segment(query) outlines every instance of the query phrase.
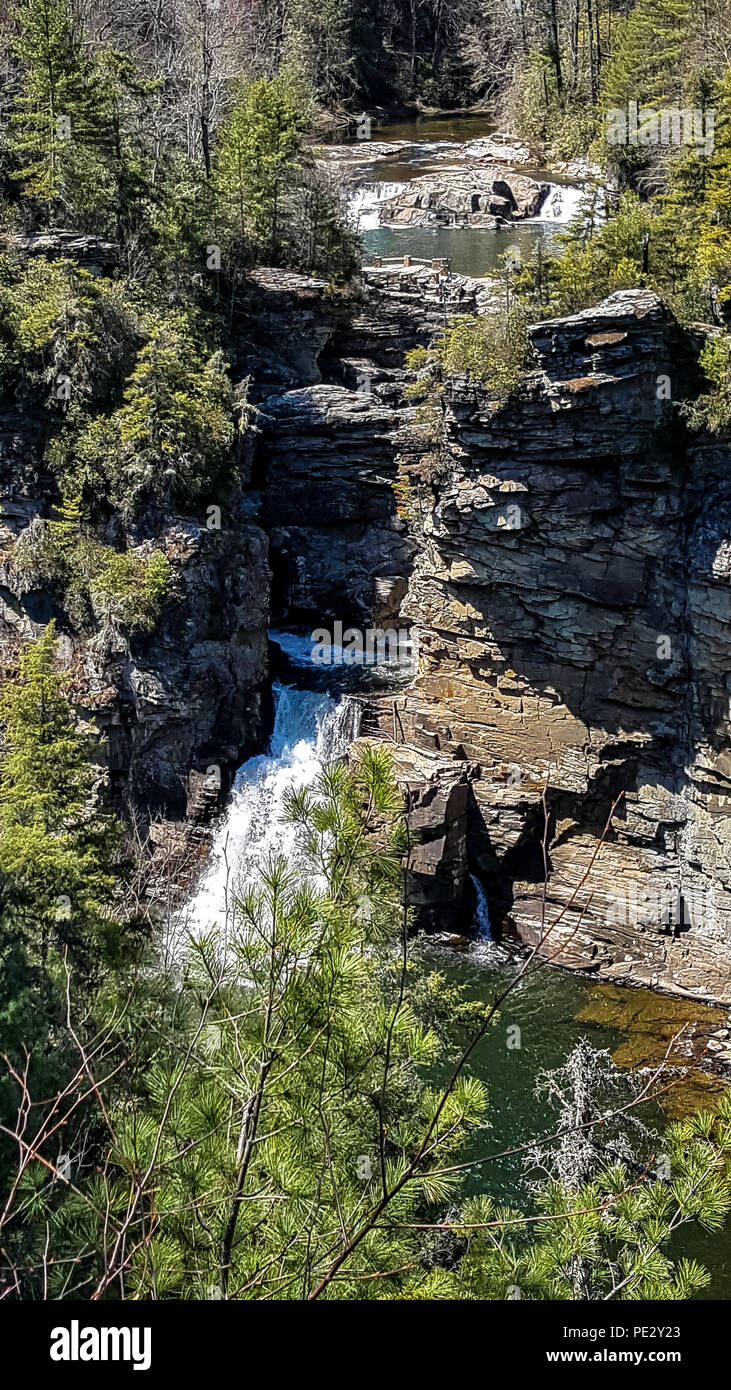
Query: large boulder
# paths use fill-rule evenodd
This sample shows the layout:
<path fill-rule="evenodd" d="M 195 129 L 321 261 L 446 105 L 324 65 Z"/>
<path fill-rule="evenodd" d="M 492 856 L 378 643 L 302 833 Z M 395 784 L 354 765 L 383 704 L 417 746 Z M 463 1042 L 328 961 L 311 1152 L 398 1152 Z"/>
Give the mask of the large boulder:
<path fill-rule="evenodd" d="M 405 744 L 390 744 L 396 780 L 404 795 L 410 847 L 405 863 L 405 889 L 415 926 L 421 929 L 453 932 L 464 928 L 465 890 L 468 875 L 467 860 L 468 811 L 470 796 L 470 775 L 475 772 L 467 764 Z M 349 752 L 349 759 L 356 760 L 363 740 L 356 740 Z M 384 717 L 393 702 L 385 697 L 382 703 Z"/>
<path fill-rule="evenodd" d="M 486 227 L 537 216 L 550 190 L 550 185 L 502 167 L 488 167 L 460 172 L 446 172 L 442 175 L 429 175 L 412 180 L 406 189 L 381 205 L 381 223 L 403 226 L 424 226 L 437 225 Z"/>

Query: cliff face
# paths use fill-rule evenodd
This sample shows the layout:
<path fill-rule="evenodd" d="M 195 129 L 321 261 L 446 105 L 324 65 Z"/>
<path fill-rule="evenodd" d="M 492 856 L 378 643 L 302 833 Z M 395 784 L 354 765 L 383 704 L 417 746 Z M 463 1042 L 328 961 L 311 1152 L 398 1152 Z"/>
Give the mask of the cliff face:
<path fill-rule="evenodd" d="M 121 517 L 90 517 L 102 540 L 164 551 L 172 566 L 172 584 L 153 632 L 78 632 L 67 618 L 58 585 L 41 578 L 18 560 L 13 543 L 30 527 L 53 515 L 59 497 L 57 481 L 44 462 L 45 448 L 58 415 L 39 401 L 28 408 L 10 394 L 0 401 L 0 674 L 12 673 L 21 644 L 36 637 L 52 617 L 56 619 L 60 658 L 71 676 L 71 690 L 80 720 L 92 720 L 101 737 L 97 756 L 106 769 L 109 797 L 142 815 L 197 820 L 222 807 L 222 798 L 243 758 L 260 749 L 268 731 L 268 637 L 271 580 L 266 533 L 250 519 L 246 498 L 249 459 L 232 456 L 229 493 L 215 528 L 209 526 L 208 508 L 202 503 L 197 515 L 155 512 L 137 522 L 126 535 Z M 28 255 L 57 253 L 103 272 L 108 247 L 96 239 L 63 233 L 54 238 L 50 251 L 42 237 L 24 248 Z M 305 370 L 301 359 L 292 370 Z"/>
<path fill-rule="evenodd" d="M 532 328 L 537 367 L 502 409 L 468 382 L 452 383 L 445 400 L 443 466 L 422 491 L 419 519 L 398 516 L 393 488 L 401 461 L 417 460 L 424 450 L 403 397 L 405 350 L 428 341 L 449 313 L 484 311 L 485 288 L 455 276 L 445 286 L 427 267 L 374 270 L 358 297 L 334 298 L 323 282 L 281 272 L 257 272 L 233 353 L 235 381 L 248 375 L 258 416 L 220 531 L 207 529 L 204 519 L 169 515 L 151 540 L 170 556 L 176 580 L 155 632 L 101 653 L 61 633 L 82 716 L 92 715 L 105 737 L 111 787 L 143 809 L 198 819 L 216 808 L 238 763 L 263 745 L 268 730 L 268 622 L 413 624 L 419 641 L 419 675 L 408 690 L 374 699 L 362 727 L 368 736 L 389 735 L 420 836 L 409 887 L 422 924 L 455 928 L 468 917 L 468 871 L 478 874 L 488 893 L 494 931 L 533 944 L 543 919 L 543 788 L 549 816 L 546 919 L 562 914 L 545 948 L 560 964 L 731 1001 L 731 750 L 729 746 L 731 545 L 731 473 L 727 446 L 685 434 L 673 402 L 694 394 L 697 347 L 650 293 L 624 292 L 583 314 Z M 48 512 L 52 486 L 41 465 L 48 421 L 42 415 L 19 421 L 9 402 L 0 418 L 0 544 Z M 20 642 L 34 635 L 57 609 L 52 590 L 26 582 L 5 563 L 0 574 L 0 661 L 9 670 Z M 615 799 L 621 797 L 599 856 L 591 860 Z"/>
<path fill-rule="evenodd" d="M 0 663 L 10 673 L 22 642 L 36 638 L 50 618 L 57 618 L 61 660 L 71 674 L 72 691 L 81 719 L 92 719 L 100 735 L 99 759 L 107 769 L 110 796 L 143 813 L 196 820 L 221 807 L 221 798 L 242 759 L 258 749 L 266 732 L 267 627 L 270 577 L 266 536 L 260 528 L 244 523 L 214 532 L 191 518 L 169 517 L 153 543 L 167 555 L 173 567 L 173 586 L 153 633 L 119 637 L 104 644 L 80 638 L 67 628 L 54 590 L 30 582 L 0 553 Z M 0 542 L 11 540 L 40 509 L 39 499 L 22 497 L 8 488 L 0 503 Z"/>
<path fill-rule="evenodd" d="M 267 729 L 269 571 L 266 536 L 260 528 L 244 523 L 217 532 L 183 518 L 172 520 L 157 540 L 175 565 L 175 590 L 154 633 L 137 639 L 99 672 L 92 655 L 84 658 L 79 694 L 103 736 L 113 788 L 121 789 L 133 805 L 177 819 L 201 820 L 222 807 L 222 798 L 242 760 L 259 750 Z"/>
<path fill-rule="evenodd" d="M 368 276 L 360 296 L 338 303 L 327 297 L 325 282 L 307 281 L 307 296 L 319 294 L 318 328 L 312 341 L 317 351 L 316 364 L 300 386 L 289 377 L 280 389 L 268 395 L 257 377 L 262 432 L 253 471 L 263 487 L 262 521 L 271 539 L 276 621 L 327 626 L 333 619 L 364 624 L 390 624 L 398 619 L 415 547 L 398 515 L 395 492 L 399 454 L 412 410 L 404 405 L 402 392 L 408 378 L 403 365 L 407 350 L 427 343 L 444 321 L 444 313 L 475 310 L 474 283 L 454 275 L 448 297 L 436 275 L 417 266 L 386 269 Z M 272 314 L 283 310 L 297 332 L 302 277 L 290 276 L 276 287 L 270 271 L 260 299 L 267 339 L 277 342 Z M 323 321 L 331 331 L 322 335 Z"/>
<path fill-rule="evenodd" d="M 456 384 L 447 401 L 444 436 L 451 467 L 437 484 L 403 611 L 419 630 L 420 676 L 398 704 L 404 739 L 418 748 L 477 764 L 471 775 L 468 853 L 488 889 L 494 929 L 533 944 L 540 935 L 543 889 L 541 788 L 548 782 L 548 922 L 569 903 L 545 949 L 562 964 L 595 969 L 602 975 L 731 999 L 731 751 L 729 747 L 731 482 L 727 449 L 685 438 L 667 398 L 680 399 L 691 391 L 693 348 L 652 294 L 630 290 L 576 317 L 540 324 L 530 331 L 539 362 L 518 398 L 499 410 L 478 389 Z M 624 794 L 587 882 L 581 884 L 614 799 Z"/>

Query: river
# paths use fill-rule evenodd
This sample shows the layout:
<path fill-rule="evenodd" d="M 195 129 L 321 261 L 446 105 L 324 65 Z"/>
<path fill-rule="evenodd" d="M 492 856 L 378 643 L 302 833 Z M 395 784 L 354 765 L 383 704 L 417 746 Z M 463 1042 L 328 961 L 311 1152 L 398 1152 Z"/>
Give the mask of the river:
<path fill-rule="evenodd" d="M 398 150 L 383 157 L 368 158 L 368 141 L 342 148 L 344 161 L 350 165 L 355 184 L 350 199 L 350 215 L 360 233 L 366 262 L 377 256 L 447 257 L 454 272 L 477 277 L 497 274 L 500 268 L 499 257 L 516 245 L 525 261 L 539 243 L 548 250 L 576 213 L 585 190 L 581 185 L 559 173 L 524 164 L 518 172 L 549 183 L 552 187 L 538 218 L 496 228 L 416 227 L 383 226 L 380 222 L 379 205 L 405 188 L 415 177 L 467 169 L 469 161 L 462 152 L 465 143 L 494 133 L 494 125 L 484 115 L 459 115 L 417 119 L 371 128 L 372 142 L 402 144 Z"/>

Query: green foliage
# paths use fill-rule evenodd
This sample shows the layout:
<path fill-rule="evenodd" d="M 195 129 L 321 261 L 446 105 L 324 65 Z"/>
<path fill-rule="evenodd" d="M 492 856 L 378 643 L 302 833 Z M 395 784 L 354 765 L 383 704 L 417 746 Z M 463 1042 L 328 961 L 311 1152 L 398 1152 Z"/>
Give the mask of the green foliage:
<path fill-rule="evenodd" d="M 684 412 L 691 428 L 718 433 L 726 431 L 731 423 L 731 337 L 725 332 L 706 343 L 700 354 L 699 363 L 711 388 L 685 407 Z"/>
<path fill-rule="evenodd" d="M 134 362 L 135 352 L 142 335 L 139 307 L 135 296 L 122 282 L 97 279 L 67 261 L 50 262 L 39 256 L 19 271 L 6 260 L 0 267 L 0 371 L 5 388 L 12 388 L 23 403 L 40 397 L 74 421 L 84 412 L 120 398 L 123 383 Z M 60 377 L 68 377 L 71 388 L 68 403 L 55 395 Z"/>
<path fill-rule="evenodd" d="M 206 494 L 231 468 L 231 456 L 236 433 L 233 390 L 220 352 L 211 354 L 195 333 L 189 318 L 178 311 L 161 320 L 153 319 L 125 386 L 122 405 L 110 416 L 93 418 L 83 429 L 59 442 L 48 457 L 60 470 L 70 491 L 74 486 L 90 499 L 107 497 L 128 516 L 147 504 L 186 503 Z"/>
<path fill-rule="evenodd" d="M 406 1221 L 453 1194 L 455 1181 L 437 1170 L 456 1152 L 461 1136 L 483 1123 L 485 1091 L 475 1078 L 461 1077 L 448 1093 L 434 1093 L 423 1077 L 442 1051 L 438 1035 L 418 1010 L 425 996 L 434 1015 L 440 990 L 415 981 L 392 950 L 409 925 L 401 904 L 401 860 L 406 844 L 401 801 L 384 748 L 366 748 L 354 768 L 328 767 L 315 787 L 291 794 L 288 815 L 300 831 L 300 867 L 276 857 L 263 866 L 258 882 L 234 893 L 228 920 L 189 944 L 171 993 L 145 1003 L 137 1026 L 143 1038 L 154 1018 L 155 1062 L 139 1072 L 136 1097 L 116 1106 L 107 1098 L 110 1132 L 103 1148 L 112 1227 L 133 1212 L 124 1279 L 126 1295 L 208 1299 L 214 1291 L 231 1298 L 304 1298 L 326 1277 L 345 1230 L 355 1249 L 346 1271 L 328 1286 L 332 1297 L 383 1297 L 380 1281 L 364 1277 L 394 1269 L 391 1292 L 420 1297 L 440 1280 L 425 1273 L 413 1234 L 384 1228 L 375 1218 L 385 1181 L 389 1194 L 389 1219 Z M 40 1239 L 51 1211 L 57 1248 L 79 1251 L 74 1283 L 84 1291 L 116 1281 L 116 1268 L 103 1261 L 103 1215 L 93 1207 L 100 1194 L 93 1174 L 79 1178 L 80 1197 L 62 1203 L 49 1175 L 30 1169 Z M 138 1244 L 153 1191 L 156 1216 L 145 1257 Z M 51 1273 L 54 1296 L 62 1295 L 68 1273 L 62 1262 Z M 144 1197 L 129 1208 L 129 1196 L 143 1174 Z M 427 1133 L 430 1153 L 416 1162 Z"/>
<path fill-rule="evenodd" d="M 110 866 L 115 834 L 113 824 L 94 807 L 97 776 L 89 761 L 90 741 L 77 731 L 69 698 L 69 679 L 56 668 L 57 645 L 52 623 L 36 642 L 23 649 L 16 678 L 5 683 L 0 700 L 1 745 L 0 764 L 0 868 L 7 877 L 6 895 L 27 922 L 44 960 L 51 950 L 88 951 L 86 936 L 76 934 L 75 923 L 91 924 L 104 937 L 109 924 L 104 909 L 114 883 Z"/>
<path fill-rule="evenodd" d="M 79 1044 L 90 1044 L 104 1014 L 105 978 L 116 975 L 136 951 L 135 934 L 125 923 L 121 907 L 120 827 L 99 805 L 100 770 L 91 762 L 95 739 L 78 728 L 71 702 L 71 680 L 58 666 L 58 647 L 52 623 L 22 650 L 17 673 L 0 688 L 0 1036 L 7 1061 L 0 1073 L 0 1186 L 19 1178 L 25 1201 L 24 1165 L 12 1136 L 21 1117 L 25 1137 L 31 1140 L 45 1105 L 68 1087 L 67 1103 L 48 1156 L 58 1157 L 60 1138 L 67 1149 L 88 1143 L 94 1119 L 81 1091 Z M 24 1207 L 21 1220 L 3 1232 L 5 1245 L 21 1260 L 33 1242 L 34 1215 Z M 21 1077 L 39 1104 L 24 1113 Z M 75 1030 L 70 1034 L 68 1008 L 73 1008 Z"/>
<path fill-rule="evenodd" d="M 338 193 L 325 174 L 316 168 L 304 145 L 303 135 L 312 114 L 311 94 L 299 76 L 286 69 L 273 78 L 246 82 L 236 103 L 221 131 L 213 166 L 214 222 L 222 235 L 227 266 L 242 267 L 256 260 L 327 274 L 335 280 L 344 280 L 353 274 L 359 257 L 356 240 L 346 227 Z"/>
<path fill-rule="evenodd" d="M 71 222 L 81 230 L 116 233 L 123 249 L 140 231 L 145 219 L 145 204 L 150 196 L 150 161 L 145 149 L 145 125 L 150 115 L 150 98 L 157 84 L 141 79 L 130 56 L 104 48 L 91 56 L 69 0 L 21 0 L 15 8 L 13 50 L 19 65 L 19 82 L 10 117 L 10 176 L 18 183 L 24 199 L 42 207 L 49 221 Z"/>
<path fill-rule="evenodd" d="M 262 79 L 245 84 L 241 96 L 222 130 L 213 170 L 213 180 L 219 212 L 224 226 L 239 245 L 251 244 L 266 262 L 275 262 L 281 253 L 286 193 L 303 158 L 302 135 L 305 128 L 307 111 L 302 86 L 293 76 L 284 73 L 272 79 Z"/>
<path fill-rule="evenodd" d="M 704 285 L 711 285 L 727 321 L 731 310 L 731 64 L 728 65 L 716 90 L 713 100 L 715 111 L 715 148 L 708 167 L 705 195 L 700 202 L 702 213 L 700 224 L 692 228 L 698 234 L 697 261 L 694 267 L 696 277 Z M 693 266 L 693 258 L 690 254 L 687 258 Z"/>
<path fill-rule="evenodd" d="M 50 1234 L 49 1291 L 53 1297 L 123 1296 L 186 1299 L 504 1299 L 510 1285 L 528 1299 L 691 1297 L 707 1284 L 707 1273 L 691 1261 L 672 1259 L 666 1249 L 675 1231 L 690 1221 L 716 1231 L 730 1207 L 731 1101 L 672 1128 L 665 1141 L 669 1178 L 644 1165 L 599 1161 L 592 1172 L 581 1130 L 572 1128 L 541 1163 L 577 1176 L 544 1180 L 530 1213 L 496 1207 L 487 1190 L 459 1208 L 462 1174 L 456 1164 L 464 1140 L 487 1125 L 485 1087 L 453 1058 L 455 1019 L 468 1044 L 489 1026 L 491 1014 L 481 1002 L 468 1003 L 437 973 L 416 969 L 407 954 L 408 918 L 402 903 L 402 859 L 410 840 L 387 749 L 366 745 L 357 763 L 327 767 L 314 786 L 290 793 L 287 815 L 299 834 L 296 853 L 266 861 L 253 881 L 233 885 L 225 918 L 177 948 L 176 968 L 167 982 L 157 962 L 133 983 L 134 998 L 97 1044 L 95 1059 L 105 1076 L 92 1093 L 99 1104 L 91 1145 L 77 1152 L 71 1188 L 55 1179 L 53 1137 L 41 1129 L 38 1153 L 51 1161 L 25 1163 L 16 1200 L 23 1215 L 23 1241 L 13 1264 L 26 1297 L 38 1288 L 40 1255 Z M 580 1090 L 567 1104 L 584 1118 L 583 1055 L 572 1069 Z M 432 1080 L 446 1064 L 450 1082 L 440 1090 Z M 580 1163 L 572 1170 L 571 1145 L 579 1142 Z"/>
<path fill-rule="evenodd" d="M 353 0 L 290 0 L 285 26 L 284 53 L 285 64 L 292 70 L 302 74 L 309 88 L 327 106 L 337 105 L 353 88 L 349 70 L 352 62 L 351 47 L 351 26 L 355 17 Z"/>
<path fill-rule="evenodd" d="M 95 611 L 105 620 L 116 626 L 121 624 L 130 629 L 151 630 L 156 623 L 162 603 L 170 590 L 172 571 L 169 561 L 161 551 L 154 551 L 146 559 L 132 552 L 120 553 L 112 552 L 101 562 L 91 582 L 90 593 Z"/>
<path fill-rule="evenodd" d="M 157 549 L 117 551 L 98 542 L 82 517 L 80 498 L 77 494 L 61 503 L 57 517 L 45 522 L 37 519 L 21 533 L 9 554 L 10 564 L 26 581 L 53 586 L 71 625 L 83 636 L 94 636 L 95 646 L 101 650 L 124 642 L 123 632 L 150 631 L 157 622 L 163 602 L 170 592 L 172 583 L 172 567 L 163 552 Z"/>
<path fill-rule="evenodd" d="M 512 99 L 518 122 L 529 138 L 547 140 L 555 154 L 569 158 L 586 151 L 603 166 L 610 185 L 625 191 L 606 200 L 606 222 L 598 226 L 593 208 L 586 207 L 570 231 L 563 255 L 542 257 L 541 264 L 529 266 L 518 282 L 532 310 L 552 314 L 585 308 L 618 288 L 646 286 L 664 297 L 682 322 L 726 317 L 727 286 L 731 279 L 731 254 L 726 227 L 729 144 L 729 77 L 714 70 L 710 48 L 727 63 L 727 22 L 717 6 L 695 10 L 688 0 L 639 0 L 620 23 L 602 31 L 601 53 L 594 52 L 593 87 L 600 76 L 598 102 L 576 103 L 576 54 L 573 46 L 562 57 L 564 76 L 570 61 L 572 79 L 559 100 L 555 66 L 547 50 L 534 49 L 516 77 Z M 628 103 L 636 103 L 641 127 L 643 110 L 697 110 L 707 124 L 715 114 L 714 149 L 630 142 L 628 129 L 619 130 L 615 115 L 608 126 L 609 113 L 628 113 Z"/>
<path fill-rule="evenodd" d="M 547 316 L 576 312 L 590 306 L 618 289 L 641 287 L 652 277 L 642 269 L 647 255 L 651 272 L 654 263 L 649 259 L 654 223 L 652 210 L 633 193 L 625 192 L 620 198 L 614 216 L 599 226 L 594 199 L 590 199 L 567 233 L 560 236 L 565 248 L 559 255 L 535 257 L 516 277 L 516 290 L 530 311 Z"/>
<path fill-rule="evenodd" d="M 428 349 L 418 348 L 407 354 L 406 363 L 409 370 L 418 374 L 416 381 L 406 389 L 407 398 L 425 401 L 441 394 L 445 377 L 465 376 L 484 387 L 498 402 L 504 402 L 519 385 L 525 374 L 529 359 L 529 346 L 524 317 L 514 308 L 507 313 L 475 318 L 468 316 L 455 317 L 446 329 L 440 332 Z"/>
<path fill-rule="evenodd" d="M 606 144 L 606 113 L 613 109 L 627 111 L 629 101 L 658 110 L 665 107 L 683 106 L 688 73 L 693 67 L 683 61 L 692 31 L 690 20 L 693 8 L 690 0 L 639 0 L 622 25 L 602 81 L 599 146 L 605 158 L 626 179 L 647 161 L 647 148 L 625 144 Z"/>
<path fill-rule="evenodd" d="M 455 1236 L 469 1235 L 469 1249 L 458 1266 L 459 1296 L 465 1298 L 505 1298 L 510 1287 L 519 1289 L 521 1298 L 544 1300 L 675 1300 L 692 1298 L 710 1283 L 708 1273 L 694 1261 L 670 1256 L 674 1234 L 692 1221 L 709 1230 L 720 1230 L 731 1207 L 729 1156 L 731 1152 L 731 1097 L 727 1091 L 715 1112 L 702 1112 L 669 1127 L 662 1139 L 663 1156 L 656 1171 L 652 1155 L 644 1165 L 600 1161 L 599 1155 L 584 1177 L 572 1182 L 551 1175 L 537 1190 L 537 1214 L 527 1222 L 519 1211 L 497 1210 L 489 1197 L 481 1196 L 466 1203 L 462 1216 L 464 1226 L 454 1222 Z M 573 1129 L 562 1142 L 579 1153 L 583 1141 L 580 1131 Z M 552 1168 L 561 1147 L 542 1157 L 544 1167 Z"/>
<path fill-rule="evenodd" d="M 554 68 L 546 53 L 535 51 L 530 56 L 523 70 L 517 75 L 513 97 L 516 108 L 516 124 L 519 134 L 530 141 L 546 141 L 550 139 L 555 129 L 560 110 Z"/>
<path fill-rule="evenodd" d="M 228 461 L 235 436 L 232 388 L 220 354 L 207 356 L 183 317 L 175 314 L 163 323 L 155 324 L 131 374 L 122 405 L 115 418 L 124 490 L 129 499 L 142 497 L 160 501 L 173 496 L 186 501 L 202 495 L 219 477 Z"/>
<path fill-rule="evenodd" d="M 80 35 L 68 0 L 24 0 L 16 9 L 18 32 L 14 42 L 14 52 L 21 64 L 22 82 L 11 117 L 10 151 L 14 161 L 13 172 L 27 198 L 36 198 L 50 207 L 58 205 L 68 211 L 73 206 L 79 182 L 91 187 L 101 172 L 88 147 L 94 123 L 94 96 L 91 86 L 91 65 L 85 56 Z"/>

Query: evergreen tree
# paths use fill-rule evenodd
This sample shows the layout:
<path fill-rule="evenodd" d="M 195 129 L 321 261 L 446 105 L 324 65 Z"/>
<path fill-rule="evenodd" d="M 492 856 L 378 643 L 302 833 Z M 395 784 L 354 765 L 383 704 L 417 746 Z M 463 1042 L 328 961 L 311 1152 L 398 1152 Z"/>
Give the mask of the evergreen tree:
<path fill-rule="evenodd" d="M 121 1030 L 109 1030 L 101 1048 L 104 1082 L 91 1092 L 98 1101 L 92 1152 L 78 1155 L 73 1193 L 54 1180 L 52 1137 L 39 1142 L 53 1164 L 30 1163 L 20 1192 L 30 1214 L 12 1267 L 27 1297 L 39 1285 L 39 1256 L 52 1230 L 51 1296 L 256 1300 L 503 1299 L 517 1288 L 524 1299 L 688 1298 L 706 1286 L 708 1276 L 697 1264 L 668 1254 L 673 1234 L 691 1222 L 718 1231 L 731 1205 L 731 1100 L 669 1129 L 661 1165 L 654 1162 L 656 1136 L 644 1129 L 646 1156 L 638 1156 L 622 1127 L 628 1089 L 604 1060 L 581 1047 L 552 1082 L 560 1103 L 557 1139 L 543 1140 L 529 1157 L 544 1179 L 528 1212 L 498 1207 L 489 1194 L 490 1168 L 475 1169 L 485 1189 L 460 1208 L 462 1144 L 486 1125 L 486 1094 L 464 1064 L 495 1015 L 491 1004 L 469 1003 L 437 973 L 413 971 L 407 955 L 408 917 L 402 898 L 402 863 L 410 841 L 387 751 L 382 747 L 365 747 L 357 764 L 329 768 L 314 787 L 290 794 L 287 814 L 300 833 L 294 853 L 265 862 L 254 885 L 232 885 L 225 919 L 182 948 L 170 979 L 147 970 Z"/>
<path fill-rule="evenodd" d="M 25 197 L 37 200 L 50 212 L 58 204 L 67 210 L 75 206 L 84 185 L 93 202 L 99 193 L 96 185 L 103 171 L 90 151 L 97 128 L 92 65 L 86 57 L 69 0 L 22 0 L 13 14 L 19 29 L 12 46 L 20 65 L 20 87 L 11 116 L 10 150 L 14 175 L 20 183 Z"/>
<path fill-rule="evenodd" d="M 213 167 L 213 176 L 219 215 L 223 225 L 240 245 L 251 242 L 265 262 L 275 263 L 281 252 L 286 193 L 292 186 L 294 174 L 303 161 L 302 134 L 307 122 L 308 102 L 301 84 L 286 72 L 272 79 L 248 82 L 222 131 Z"/>
<path fill-rule="evenodd" d="M 148 341 L 141 350 L 124 394 L 124 403 L 111 422 L 117 437 L 120 466 L 120 504 L 125 505 L 148 500 L 159 501 L 175 497 L 182 500 L 195 498 L 217 481 L 228 461 L 235 436 L 233 392 L 220 354 L 208 356 L 193 334 L 185 316 L 179 313 L 153 323 Z"/>
<path fill-rule="evenodd" d="M 718 86 L 714 103 L 715 111 L 715 147 L 711 159 L 699 233 L 697 272 L 701 282 L 710 285 L 712 295 L 716 297 L 727 322 L 731 322 L 731 63 Z"/>
<path fill-rule="evenodd" d="M 57 643 L 52 622 L 36 641 L 23 648 L 16 677 L 6 683 L 0 695 L 0 870 L 4 876 L 4 901 L 13 908 L 32 959 L 54 972 L 66 953 L 82 975 L 93 969 L 94 952 L 113 948 L 117 935 L 109 912 L 115 884 L 113 860 L 117 834 L 114 822 L 99 811 L 94 793 L 97 775 L 90 761 L 90 741 L 78 731 L 69 699 L 67 676 L 57 669 Z"/>
<path fill-rule="evenodd" d="M 470 1247 L 457 1269 L 460 1298 L 504 1298 L 517 1289 L 521 1298 L 543 1300 L 680 1300 L 694 1297 L 710 1283 L 708 1272 L 693 1259 L 678 1257 L 676 1233 L 693 1222 L 710 1231 L 721 1231 L 731 1205 L 728 1159 L 731 1152 L 731 1092 L 726 1092 L 716 1110 L 701 1112 L 668 1127 L 662 1137 L 648 1129 L 637 1114 L 626 1110 L 627 1077 L 612 1065 L 610 1056 L 579 1042 L 563 1066 L 538 1078 L 537 1087 L 548 1090 L 555 1104 L 558 1139 L 534 1145 L 525 1162 L 543 1177 L 536 1191 L 536 1218 L 527 1222 L 515 1211 L 499 1208 L 486 1194 L 468 1201 L 463 1211 L 464 1228 L 454 1222 L 454 1238 L 471 1229 Z"/>
<path fill-rule="evenodd" d="M 603 77 L 600 99 L 602 118 L 600 140 L 604 140 L 604 156 L 627 180 L 658 154 L 657 147 L 606 142 L 607 127 L 604 122 L 608 112 L 619 110 L 627 115 L 629 102 L 636 103 L 638 109 L 647 106 L 657 111 L 663 108 L 684 106 L 683 96 L 688 82 L 688 69 L 682 60 L 691 30 L 692 0 L 638 0 L 622 27 Z"/>
<path fill-rule="evenodd" d="M 57 669 L 57 644 L 52 623 L 22 650 L 17 674 L 0 690 L 0 1034 L 3 1052 L 25 1076 L 32 1095 L 54 1097 L 74 1075 L 79 1062 L 66 1030 L 67 1000 L 72 998 L 78 1033 L 93 1036 L 104 971 L 119 966 L 128 954 L 131 937 L 125 938 L 114 910 L 118 887 L 118 829 L 113 819 L 99 810 L 94 792 L 97 775 L 90 761 L 90 740 L 77 730 L 69 698 L 67 678 Z M 19 1158 L 11 1137 L 23 1096 L 6 1063 L 0 1071 L 0 1181 Z M 76 1095 L 63 1130 L 66 1143 L 77 1132 L 82 1116 Z M 25 1250 L 27 1232 L 23 1222 L 20 1229 L 7 1236 L 16 1249 Z"/>

